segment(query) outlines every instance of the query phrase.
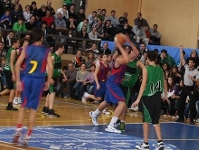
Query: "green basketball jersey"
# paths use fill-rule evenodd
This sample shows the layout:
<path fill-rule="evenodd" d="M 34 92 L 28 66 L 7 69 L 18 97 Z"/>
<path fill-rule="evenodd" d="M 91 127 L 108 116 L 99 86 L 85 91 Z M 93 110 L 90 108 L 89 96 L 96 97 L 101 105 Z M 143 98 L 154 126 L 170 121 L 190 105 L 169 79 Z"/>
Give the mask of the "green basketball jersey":
<path fill-rule="evenodd" d="M 10 47 L 6 55 L 6 62 L 4 68 L 4 70 L 8 70 L 11 71 L 10 63 L 11 53 L 13 50 L 16 52 L 14 48 L 11 47 L 11 49 Z M 15 61 L 14 60 L 14 62 L 15 62 Z"/>
<path fill-rule="evenodd" d="M 137 59 L 133 61 L 128 63 L 127 66 L 123 82 L 122 81 L 122 86 L 127 87 L 132 87 L 134 86 L 138 79 L 138 69 L 136 65 L 138 60 Z"/>
<path fill-rule="evenodd" d="M 157 92 L 161 92 L 162 94 L 164 87 L 164 76 L 163 71 L 161 67 L 157 66 L 147 65 L 149 66 L 146 66 L 148 76 L 147 74 L 147 80 L 146 87 L 144 91 L 143 96 L 151 96 L 157 93 Z"/>
<path fill-rule="evenodd" d="M 54 67 L 53 78 L 60 76 L 61 72 L 62 61 L 60 56 L 56 55 L 56 53 L 53 53 L 52 56 L 54 56 Z"/>

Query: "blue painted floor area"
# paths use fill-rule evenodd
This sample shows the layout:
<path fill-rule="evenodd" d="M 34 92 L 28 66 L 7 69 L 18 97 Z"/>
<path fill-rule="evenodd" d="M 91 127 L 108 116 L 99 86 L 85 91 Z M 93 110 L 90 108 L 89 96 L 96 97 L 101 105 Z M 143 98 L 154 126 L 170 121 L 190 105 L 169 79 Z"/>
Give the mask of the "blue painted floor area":
<path fill-rule="evenodd" d="M 139 144 L 143 141 L 142 130 L 142 124 L 126 124 L 126 132 L 122 134 L 118 134 L 108 133 L 104 131 L 107 125 L 101 125 L 96 127 L 89 125 L 83 126 L 85 125 L 77 126 L 66 126 L 44 127 L 36 127 L 34 130 L 33 135 L 28 146 L 41 148 L 50 150 L 59 149 L 63 150 L 67 149 L 74 150 L 86 149 L 91 150 L 120 150 L 135 149 L 135 145 Z M 184 124 L 174 123 L 161 123 L 162 130 L 162 134 L 165 145 L 165 150 L 178 150 L 176 149 L 185 150 L 198 150 L 199 144 L 199 126 L 192 126 Z M 14 132 L 15 128 L 13 127 L 7 127 L 3 128 L 0 128 L 0 140 L 6 142 L 11 142 Z M 149 141 L 151 150 L 156 148 L 156 137 L 153 126 L 151 124 L 150 128 Z M 25 134 L 26 129 L 24 129 Z"/>

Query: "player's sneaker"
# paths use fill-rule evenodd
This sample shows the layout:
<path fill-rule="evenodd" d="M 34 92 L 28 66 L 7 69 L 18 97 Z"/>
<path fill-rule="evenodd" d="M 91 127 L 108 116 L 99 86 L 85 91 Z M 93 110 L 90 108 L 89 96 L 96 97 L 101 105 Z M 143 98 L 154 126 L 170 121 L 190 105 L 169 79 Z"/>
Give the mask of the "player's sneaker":
<path fill-rule="evenodd" d="M 13 103 L 14 105 L 18 105 L 18 98 L 14 98 Z"/>
<path fill-rule="evenodd" d="M 42 112 L 42 114 L 46 114 L 47 115 L 49 110 L 48 107 L 44 106 Z"/>
<path fill-rule="evenodd" d="M 84 93 L 81 100 L 82 100 L 82 103 L 85 104 L 87 103 L 86 96 L 85 96 L 87 92 L 84 92 Z"/>
<path fill-rule="evenodd" d="M 109 112 L 107 108 L 106 108 L 101 112 L 106 115 L 110 115 L 112 113 Z"/>
<path fill-rule="evenodd" d="M 149 150 L 150 146 L 149 148 L 149 144 L 147 144 L 143 142 L 144 143 L 142 143 L 139 145 L 134 146 L 137 148 L 135 149 L 142 150 Z"/>
<path fill-rule="evenodd" d="M 56 114 L 54 110 L 53 109 L 49 109 L 48 114 L 49 117 L 55 117 L 59 118 L 61 116 L 57 114 Z"/>
<path fill-rule="evenodd" d="M 19 139 L 22 133 L 22 128 L 17 128 L 13 137 L 13 143 L 17 144 L 19 141 Z"/>
<path fill-rule="evenodd" d="M 12 104 L 8 104 L 8 106 L 6 106 L 6 110 L 10 110 L 17 111 L 18 109 L 14 107 L 13 106 Z"/>
<path fill-rule="evenodd" d="M 89 114 L 92 119 L 92 121 L 93 125 L 98 126 L 99 124 L 97 120 L 97 116 L 95 116 L 93 111 L 90 111 Z"/>
<path fill-rule="evenodd" d="M 31 138 L 31 136 L 26 135 L 23 140 L 22 143 L 24 146 L 27 146 Z"/>
<path fill-rule="evenodd" d="M 164 143 L 163 142 L 159 142 L 158 141 L 156 150 L 164 150 Z"/>
<path fill-rule="evenodd" d="M 18 104 L 21 104 L 22 102 L 21 97 L 19 97 L 18 100 Z"/>
<path fill-rule="evenodd" d="M 125 132 L 125 122 L 120 122 L 120 130 L 121 132 Z"/>
<path fill-rule="evenodd" d="M 106 129 L 105 130 L 105 131 L 113 133 L 117 133 L 120 134 L 122 132 L 114 127 L 115 126 L 108 125 Z"/>

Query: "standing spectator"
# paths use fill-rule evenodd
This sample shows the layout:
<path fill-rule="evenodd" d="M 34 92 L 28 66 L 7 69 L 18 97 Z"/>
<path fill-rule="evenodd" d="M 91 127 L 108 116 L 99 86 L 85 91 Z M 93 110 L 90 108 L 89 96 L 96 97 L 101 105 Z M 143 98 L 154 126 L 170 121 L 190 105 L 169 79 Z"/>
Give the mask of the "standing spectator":
<path fill-rule="evenodd" d="M 158 26 L 159 25 L 155 24 L 153 25 L 153 29 L 150 30 L 152 44 L 155 45 L 161 45 L 160 39 L 161 41 L 162 36 L 157 30 Z"/>
<path fill-rule="evenodd" d="M 140 24 L 144 27 L 145 26 L 149 26 L 149 25 L 146 19 L 142 18 L 142 13 L 140 12 L 137 13 L 137 18 L 134 19 L 134 23 L 135 25 L 139 25 L 140 21 L 142 23 Z"/>
<path fill-rule="evenodd" d="M 24 19 L 25 22 L 29 22 L 32 15 L 30 9 L 30 5 L 26 5 L 25 7 L 25 11 L 23 13 L 24 18 L 25 20 Z"/>
<path fill-rule="evenodd" d="M 109 20 L 111 20 L 111 24 L 113 27 L 117 27 L 119 25 L 119 21 L 118 20 L 115 16 L 116 12 L 117 11 L 113 10 L 111 12 L 111 17 L 110 15 Z"/>
<path fill-rule="evenodd" d="M 52 1 L 51 0 L 47 0 L 47 4 L 46 9 L 47 11 L 51 11 L 50 12 L 53 17 L 55 14 L 54 8 L 52 8 Z"/>
<path fill-rule="evenodd" d="M 52 16 L 50 11 L 48 10 L 46 10 L 46 16 L 42 17 L 42 22 L 46 21 L 45 22 L 47 23 L 47 27 L 50 27 L 50 25 L 53 21 L 54 23 L 54 18 Z"/>
<path fill-rule="evenodd" d="M 82 64 L 85 63 L 85 59 L 80 55 L 82 54 L 80 50 L 78 50 L 75 57 L 72 59 L 72 63 L 73 63 L 75 68 L 77 68 L 81 67 Z"/>

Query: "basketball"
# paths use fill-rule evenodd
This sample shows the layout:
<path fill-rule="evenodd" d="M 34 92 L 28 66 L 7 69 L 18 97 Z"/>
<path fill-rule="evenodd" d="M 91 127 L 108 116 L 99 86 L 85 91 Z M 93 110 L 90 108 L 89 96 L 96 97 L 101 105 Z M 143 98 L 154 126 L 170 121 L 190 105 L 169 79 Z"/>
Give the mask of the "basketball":
<path fill-rule="evenodd" d="M 127 42 L 126 39 L 125 35 L 121 33 L 117 34 L 116 33 L 115 40 L 117 40 L 117 42 L 121 45 L 122 45 Z"/>

